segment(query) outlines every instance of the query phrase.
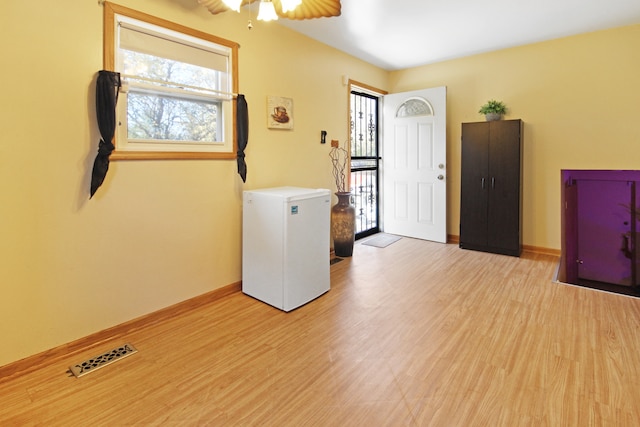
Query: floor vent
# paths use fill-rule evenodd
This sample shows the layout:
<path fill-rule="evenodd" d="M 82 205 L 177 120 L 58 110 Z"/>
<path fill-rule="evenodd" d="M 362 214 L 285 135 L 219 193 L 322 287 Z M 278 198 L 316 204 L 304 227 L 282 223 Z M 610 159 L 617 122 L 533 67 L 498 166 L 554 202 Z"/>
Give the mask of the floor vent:
<path fill-rule="evenodd" d="M 335 257 L 330 260 L 330 265 L 333 265 L 339 262 L 343 261 L 343 259 L 341 258 Z"/>
<path fill-rule="evenodd" d="M 70 366 L 71 373 L 76 377 L 80 377 L 117 361 L 137 352 L 137 351 L 132 345 L 127 343 L 119 347 L 97 356 L 77 364 Z"/>

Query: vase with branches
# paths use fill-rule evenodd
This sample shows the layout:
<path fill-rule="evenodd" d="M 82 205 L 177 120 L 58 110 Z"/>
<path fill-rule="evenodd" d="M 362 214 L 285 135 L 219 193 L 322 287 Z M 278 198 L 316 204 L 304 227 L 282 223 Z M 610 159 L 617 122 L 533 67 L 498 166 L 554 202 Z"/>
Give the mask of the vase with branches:
<path fill-rule="evenodd" d="M 347 163 L 349 158 L 349 154 L 347 150 L 339 146 L 339 141 L 332 139 L 331 144 L 332 147 L 329 156 L 332 162 L 332 166 L 333 176 L 335 180 L 337 192 L 335 193 L 338 198 L 338 203 L 333 206 L 331 210 L 331 232 L 334 244 L 334 251 L 336 256 L 343 257 L 348 257 L 352 256 L 353 249 L 355 238 L 355 209 L 351 202 L 351 194 L 347 188 Z"/>

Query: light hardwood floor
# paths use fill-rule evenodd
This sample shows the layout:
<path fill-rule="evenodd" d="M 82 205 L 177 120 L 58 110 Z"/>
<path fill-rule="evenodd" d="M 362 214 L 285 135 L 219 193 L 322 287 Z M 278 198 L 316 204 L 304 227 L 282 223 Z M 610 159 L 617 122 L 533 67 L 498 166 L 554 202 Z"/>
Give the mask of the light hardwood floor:
<path fill-rule="evenodd" d="M 284 313 L 238 292 L 189 312 L 131 333 L 125 340 L 106 342 L 99 352 L 94 348 L 0 383 L 0 425 L 87 426 L 151 425 L 164 426 L 629 426 L 640 426 L 640 300 L 552 282 L 558 259 L 554 256 L 526 253 L 519 258 L 462 250 L 457 247 L 405 238 L 383 249 L 357 244 L 352 258 L 331 266 L 332 291 L 291 313 Z M 133 344 L 140 352 L 81 378 L 67 377 L 67 367 L 126 342 Z"/>

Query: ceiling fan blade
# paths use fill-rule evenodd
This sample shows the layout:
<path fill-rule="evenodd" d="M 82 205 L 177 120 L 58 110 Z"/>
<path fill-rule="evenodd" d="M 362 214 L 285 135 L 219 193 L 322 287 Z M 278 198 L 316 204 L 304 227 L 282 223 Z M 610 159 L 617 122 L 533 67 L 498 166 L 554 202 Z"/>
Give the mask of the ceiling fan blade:
<path fill-rule="evenodd" d="M 303 0 L 301 4 L 294 10 L 286 13 L 282 13 L 282 8 L 280 0 L 273 0 L 276 11 L 279 17 L 295 20 L 300 20 L 327 17 L 341 16 L 341 4 L 340 0 Z M 198 0 L 199 3 L 208 9 L 211 14 L 218 14 L 230 10 L 221 0 Z M 243 0 L 242 6 L 259 1 L 260 0 Z"/>
<path fill-rule="evenodd" d="M 282 8 L 279 0 L 273 0 L 278 16 L 294 20 L 300 20 L 327 17 L 341 16 L 341 4 L 340 0 L 302 0 L 302 4 L 298 5 L 294 10 L 286 13 L 282 13 Z"/>
<path fill-rule="evenodd" d="M 220 0 L 198 0 L 199 3 L 208 9 L 210 13 L 215 15 L 216 14 L 224 12 L 230 9 Z"/>
<path fill-rule="evenodd" d="M 198 0 L 198 4 L 199 3 L 208 9 L 210 13 L 215 15 L 230 10 L 224 3 L 222 0 Z M 248 4 L 253 3 L 260 0 L 243 0 L 241 6 L 244 6 Z"/>

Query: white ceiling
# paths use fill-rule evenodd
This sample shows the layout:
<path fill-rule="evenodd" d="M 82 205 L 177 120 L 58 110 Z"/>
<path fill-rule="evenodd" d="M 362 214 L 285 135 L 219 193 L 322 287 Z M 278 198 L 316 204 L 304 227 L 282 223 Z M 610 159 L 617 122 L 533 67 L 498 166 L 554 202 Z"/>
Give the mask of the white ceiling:
<path fill-rule="evenodd" d="M 510 47 L 533 43 L 587 32 L 640 23 L 640 0 L 390 0 L 342 0 L 342 13 L 340 17 L 294 21 L 281 18 L 278 23 L 387 70 L 397 70 Z"/>

